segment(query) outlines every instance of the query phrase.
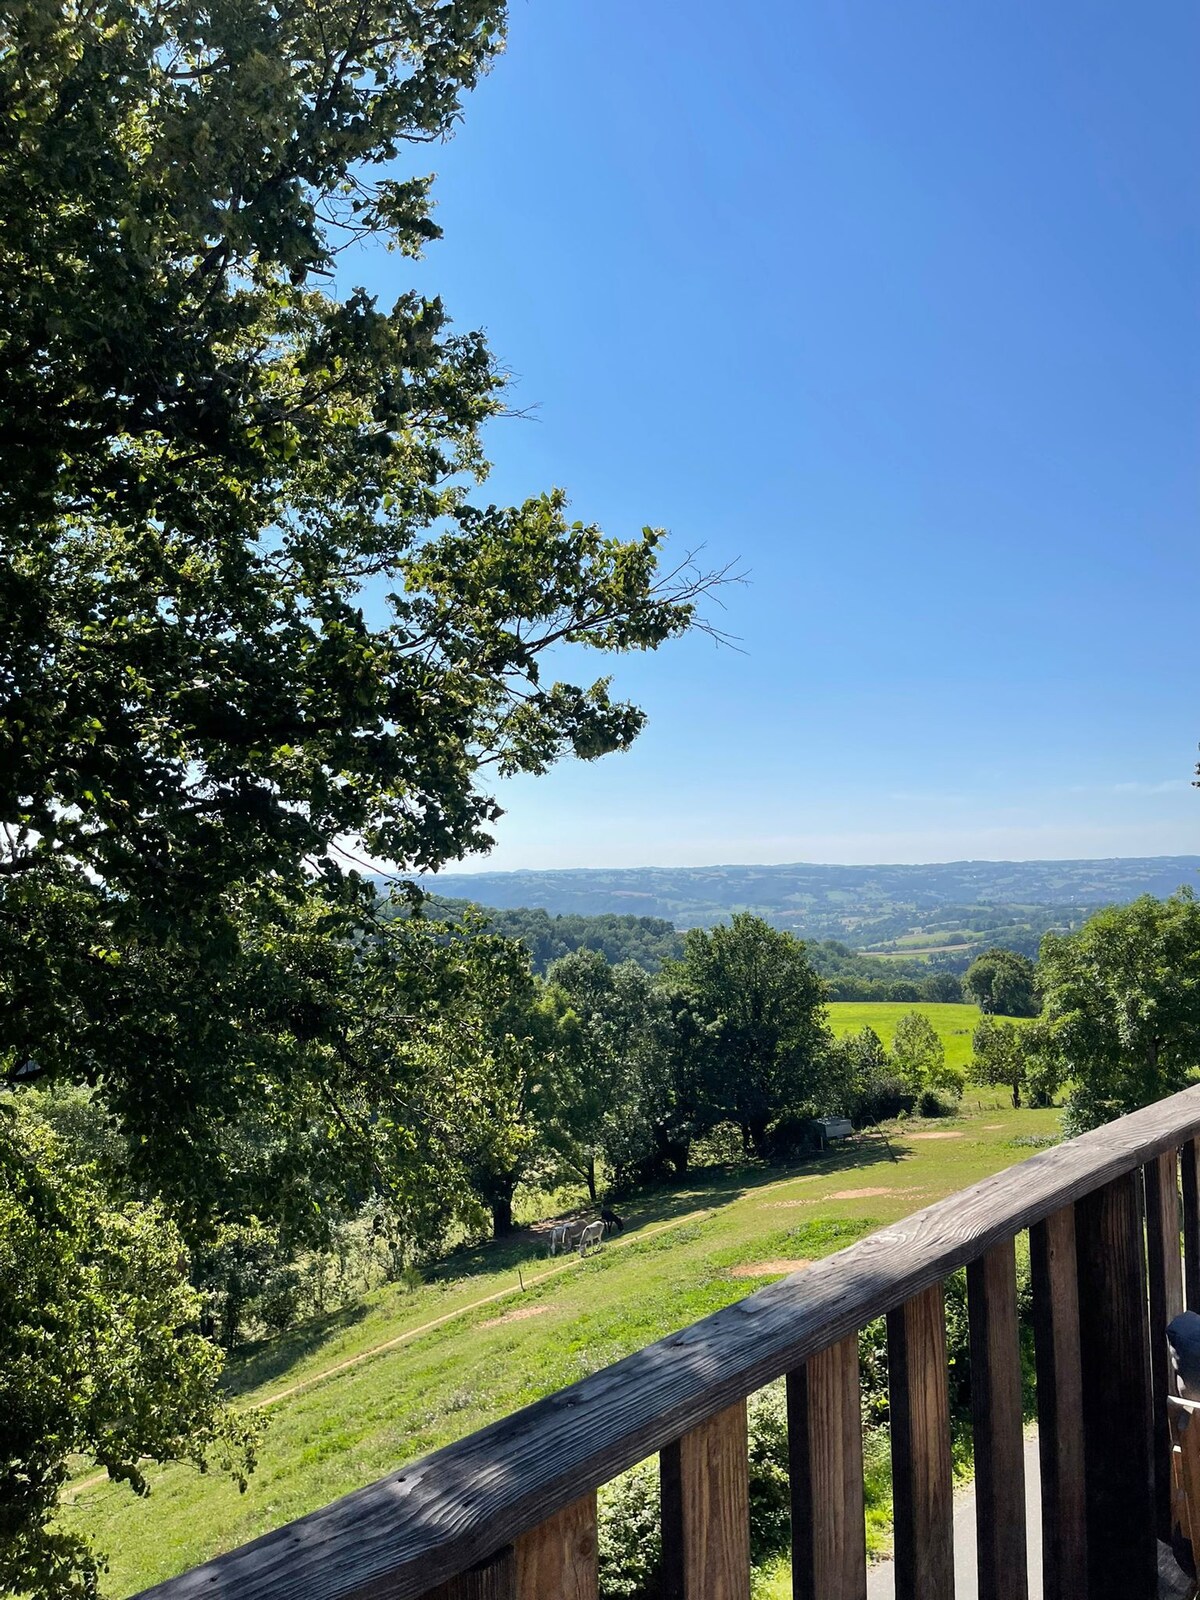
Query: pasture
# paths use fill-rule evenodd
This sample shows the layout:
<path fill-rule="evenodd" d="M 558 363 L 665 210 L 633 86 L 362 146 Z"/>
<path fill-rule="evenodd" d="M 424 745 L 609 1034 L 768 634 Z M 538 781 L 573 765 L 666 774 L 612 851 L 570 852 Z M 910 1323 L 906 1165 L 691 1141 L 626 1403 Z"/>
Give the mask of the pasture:
<path fill-rule="evenodd" d="M 253 1348 L 229 1366 L 229 1388 L 238 1405 L 261 1407 L 269 1420 L 257 1471 L 245 1496 L 215 1473 L 203 1476 L 183 1466 L 151 1471 L 152 1495 L 140 1501 L 118 1486 L 86 1479 L 62 1520 L 97 1537 L 112 1559 L 105 1593 L 122 1597 L 316 1507 L 751 1292 L 767 1281 L 1032 1153 L 1020 1140 L 1057 1133 L 1057 1112 L 1006 1108 L 995 1090 L 970 1091 L 962 1117 L 890 1125 L 891 1153 L 881 1140 L 866 1140 L 791 1169 L 708 1169 L 686 1185 L 622 1207 L 628 1230 L 587 1259 L 548 1257 L 549 1226 L 459 1254 L 432 1271 L 418 1289 L 388 1284 L 358 1305 Z M 833 1006 L 837 1031 L 887 1024 L 880 1011 L 903 1013 L 909 1006 Z M 922 1006 L 923 1011 L 972 1015 L 972 1007 Z"/>
<path fill-rule="evenodd" d="M 913 1002 L 849 1002 L 831 1002 L 827 1007 L 832 1030 L 837 1037 L 853 1033 L 866 1026 L 872 1027 L 887 1048 L 891 1049 L 898 1021 L 908 1013 L 916 1010 L 928 1019 L 944 1044 L 947 1064 L 966 1068 L 971 1058 L 971 1037 L 982 1016 L 978 1006 L 968 1004 Z M 968 1096 L 974 1098 L 974 1091 L 968 1088 Z M 1011 1019 L 1022 1025 L 1025 1019 Z"/>

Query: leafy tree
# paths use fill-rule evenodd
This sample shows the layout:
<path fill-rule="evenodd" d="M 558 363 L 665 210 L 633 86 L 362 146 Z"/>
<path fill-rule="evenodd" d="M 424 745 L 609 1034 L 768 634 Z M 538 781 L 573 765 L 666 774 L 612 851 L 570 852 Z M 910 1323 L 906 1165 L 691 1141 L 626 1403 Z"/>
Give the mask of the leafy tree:
<path fill-rule="evenodd" d="M 954 1079 L 947 1076 L 944 1044 L 924 1013 L 911 1011 L 902 1016 L 897 1024 L 891 1055 L 898 1070 L 916 1093 L 926 1088 L 953 1087 Z"/>
<path fill-rule="evenodd" d="M 91 1172 L 73 1163 L 51 1131 L 36 1116 L 6 1106 L 0 1118 L 0 1406 L 4 1418 L 0 1481 L 0 1593 L 94 1597 L 102 1564 L 81 1539 L 53 1525 L 53 1513 L 72 1455 L 84 1455 L 139 1493 L 147 1492 L 141 1461 L 216 1460 L 244 1486 L 254 1459 L 255 1427 L 223 1409 L 219 1387 L 221 1354 L 195 1331 L 200 1298 L 187 1282 L 185 1253 L 178 1232 L 157 1204 L 112 1208 Z"/>
<path fill-rule="evenodd" d="M 396 11 L 378 0 L 196 8 L 107 0 L 87 9 L 19 3 L 0 71 L 10 142 L 0 166 L 0 280 L 3 297 L 0 415 L 15 466 L 0 493 L 5 565 L 0 594 L 0 682 L 11 712 L 0 725 L 6 1068 L 49 1072 L 80 1060 L 80 1026 L 181 1038 L 195 1019 L 169 1018 L 176 963 L 201 993 L 243 938 L 257 887 L 270 884 L 275 915 L 316 876 L 326 899 L 363 914 L 365 892 L 336 865 L 346 850 L 424 868 L 489 843 L 488 773 L 541 772 L 563 752 L 589 759 L 630 743 L 642 714 L 610 697 L 607 678 L 582 686 L 543 680 L 539 658 L 560 641 L 605 649 L 651 648 L 690 626 L 699 578 L 659 578 L 657 532 L 622 543 L 568 517 L 557 491 L 507 509 L 475 502 L 468 486 L 485 471 L 477 429 L 502 406 L 500 377 L 479 335 L 452 331 L 441 303 L 404 292 L 389 310 L 357 291 L 335 299 L 327 277 L 346 240 L 377 239 L 410 256 L 434 236 L 427 180 L 376 176 L 408 144 L 443 136 L 502 41 L 504 8 L 495 0 Z M 181 1050 L 165 1074 L 177 1107 L 190 1104 L 207 1055 Z M 140 1140 L 163 1122 L 131 1092 L 121 1113 Z M 207 1009 L 220 1026 L 238 1013 L 232 989 Z"/>
<path fill-rule="evenodd" d="M 1040 967 L 1047 1023 L 1038 1044 L 1070 1086 L 1065 1120 L 1073 1132 L 1093 1127 L 1185 1087 L 1200 1066 L 1200 904 L 1190 889 L 1183 889 L 1166 900 L 1147 897 L 1099 913 L 1073 934 L 1044 937 Z"/>
<path fill-rule="evenodd" d="M 179 0 L 13 0 L 0 39 L 0 420 L 7 447 L 0 493 L 0 1083 L 87 1084 L 126 1142 L 130 1191 L 161 1196 L 194 1247 L 257 1214 L 294 1240 L 321 1231 L 320 1217 L 385 1183 L 403 1196 L 414 1227 L 432 1227 L 463 1195 L 486 1133 L 507 1183 L 526 1127 L 530 1028 L 503 1018 L 488 1038 L 476 1002 L 492 981 L 458 952 L 387 954 L 370 887 L 353 868 L 361 856 L 427 870 L 491 842 L 492 776 L 542 772 L 563 754 L 591 759 L 631 743 L 643 716 L 596 681 L 554 682 L 542 662 L 559 643 L 616 651 L 652 648 L 688 629 L 707 579 L 687 565 L 663 575 L 657 530 L 620 541 L 570 517 L 557 489 L 505 508 L 482 499 L 481 425 L 504 409 L 503 380 L 480 334 L 454 329 L 442 304 L 401 285 L 390 307 L 334 282 L 346 246 L 388 245 L 401 263 L 434 238 L 429 178 L 404 172 L 404 152 L 451 132 L 462 100 L 504 43 L 503 0 L 399 7 L 374 0 L 187 6 Z M 201 1424 L 179 1399 L 172 1438 Z"/>
<path fill-rule="evenodd" d="M 1037 973 L 1033 963 L 1027 957 L 1010 950 L 997 947 L 983 952 L 969 967 L 962 981 L 963 990 L 985 1013 L 1024 1017 L 1035 1017 L 1041 1009 L 1037 989 Z"/>
<path fill-rule="evenodd" d="M 1030 1053 L 1039 1038 L 1034 1029 L 1020 1029 L 1012 1022 L 999 1023 L 986 1013 L 973 1033 L 971 1075 L 975 1083 L 1004 1086 L 1010 1089 L 1013 1108 L 1020 1108 L 1022 1091 L 1029 1086 L 1035 1103 L 1048 1104 L 1052 1090 L 1045 1074 L 1037 1069 L 1037 1056 Z"/>
<path fill-rule="evenodd" d="M 784 1110 L 799 1109 L 819 1098 L 831 1043 L 825 1020 L 823 984 L 807 960 L 804 944 L 753 915 L 739 913 L 726 925 L 686 933 L 684 959 L 668 971 L 690 995 L 696 1016 L 705 1027 L 701 1047 L 702 1099 L 711 1120 L 731 1119 L 741 1126 L 745 1148 L 768 1154 L 767 1130 L 772 1118 Z"/>

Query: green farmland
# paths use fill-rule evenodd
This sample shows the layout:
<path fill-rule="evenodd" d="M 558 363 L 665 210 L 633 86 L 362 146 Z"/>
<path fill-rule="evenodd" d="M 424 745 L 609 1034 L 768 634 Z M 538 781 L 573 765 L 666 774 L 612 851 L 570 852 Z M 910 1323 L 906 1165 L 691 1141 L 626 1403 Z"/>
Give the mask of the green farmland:
<path fill-rule="evenodd" d="M 121 1597 L 271 1529 L 748 1294 L 762 1283 L 1027 1156 L 1030 1142 L 1057 1133 L 1058 1112 L 1008 1109 L 997 1090 L 971 1091 L 963 1116 L 928 1123 L 918 1119 L 890 1126 L 892 1155 L 881 1141 L 867 1141 L 791 1169 L 708 1169 L 682 1188 L 649 1196 L 624 1208 L 629 1228 L 588 1262 L 547 1260 L 543 1232 L 530 1228 L 504 1246 L 483 1246 L 447 1261 L 414 1290 L 387 1284 L 354 1307 L 253 1348 L 229 1367 L 229 1387 L 238 1405 L 261 1407 L 268 1421 L 258 1468 L 244 1497 L 215 1473 L 204 1477 L 181 1465 L 151 1471 L 152 1495 L 144 1501 L 94 1475 L 81 1477 L 62 1521 L 95 1537 L 112 1562 L 104 1593 Z M 845 1005 L 831 1007 L 836 1032 L 872 1024 L 886 1040 L 906 1005 Z M 950 1046 L 967 1048 L 977 1014 L 971 1007 L 922 1005 Z"/>
<path fill-rule="evenodd" d="M 914 1010 L 927 1017 L 944 1044 L 947 1065 L 966 1067 L 971 1057 L 971 1037 L 983 1014 L 977 1006 L 967 1004 L 911 1002 L 833 1002 L 827 1007 L 834 1035 L 840 1036 L 853 1033 L 867 1026 L 872 1027 L 887 1047 L 891 1048 L 898 1022 L 905 1015 Z"/>

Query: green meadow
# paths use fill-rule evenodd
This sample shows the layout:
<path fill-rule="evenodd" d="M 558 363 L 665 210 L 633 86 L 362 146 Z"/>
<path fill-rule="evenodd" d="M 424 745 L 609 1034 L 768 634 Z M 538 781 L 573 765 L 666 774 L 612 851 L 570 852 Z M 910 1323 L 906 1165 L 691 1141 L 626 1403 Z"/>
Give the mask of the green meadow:
<path fill-rule="evenodd" d="M 543 1233 L 528 1228 L 504 1245 L 482 1245 L 443 1262 L 417 1287 L 386 1285 L 357 1305 L 248 1350 L 228 1367 L 228 1388 L 236 1405 L 259 1408 L 266 1421 L 259 1466 L 245 1495 L 215 1472 L 203 1476 L 183 1465 L 151 1471 L 151 1495 L 143 1500 L 93 1474 L 79 1478 L 62 1521 L 95 1537 L 111 1560 L 105 1593 L 122 1597 L 301 1515 L 744 1296 L 799 1263 L 811 1261 L 1029 1154 L 1025 1139 L 1057 1133 L 1057 1112 L 1010 1109 L 996 1090 L 970 1090 L 961 1116 L 928 1123 L 915 1119 L 889 1125 L 889 1142 L 865 1140 L 793 1168 L 704 1169 L 687 1185 L 624 1206 L 628 1229 L 587 1262 L 548 1259 Z M 909 1005 L 844 1005 L 830 1007 L 837 1033 L 871 1024 L 886 1039 Z M 977 1014 L 970 1006 L 922 1006 L 951 1048 L 967 1050 Z"/>
<path fill-rule="evenodd" d="M 831 1002 L 827 1008 L 833 1033 L 840 1036 L 856 1032 L 866 1026 L 872 1027 L 887 1047 L 891 1049 L 898 1021 L 908 1013 L 916 1010 L 928 1018 L 944 1044 L 947 1064 L 966 1068 L 971 1058 L 971 1037 L 983 1014 L 977 1006 L 968 1004 L 912 1002 L 849 1002 Z M 1025 1019 L 1015 1019 L 1020 1026 Z M 967 1092 L 974 1099 L 974 1090 Z"/>

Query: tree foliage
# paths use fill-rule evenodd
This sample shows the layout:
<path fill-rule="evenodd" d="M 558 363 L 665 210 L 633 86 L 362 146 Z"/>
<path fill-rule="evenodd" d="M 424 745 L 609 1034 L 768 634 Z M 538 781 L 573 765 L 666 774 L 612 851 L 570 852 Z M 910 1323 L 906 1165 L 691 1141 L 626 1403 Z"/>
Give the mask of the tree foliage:
<path fill-rule="evenodd" d="M 1041 1008 L 1037 987 L 1037 973 L 1034 964 L 1027 957 L 1009 949 L 994 947 L 984 952 L 971 964 L 962 980 L 963 992 L 986 1013 L 1023 1017 L 1037 1016 Z"/>
<path fill-rule="evenodd" d="M 478 1199 L 481 1171 L 508 1183 L 529 1143 L 531 1041 L 537 1021 L 527 963 L 486 940 L 470 952 L 451 930 L 384 928 L 359 857 L 425 870 L 490 842 L 493 779 L 626 747 L 642 726 L 641 712 L 611 695 L 607 676 L 558 682 L 543 663 L 561 645 L 611 651 L 653 648 L 690 627 L 707 580 L 687 564 L 664 575 L 656 529 L 621 540 L 571 516 L 557 488 L 505 507 L 486 500 L 482 426 L 504 410 L 503 379 L 483 339 L 403 281 L 403 263 L 436 237 L 429 177 L 411 167 L 419 147 L 446 136 L 505 40 L 503 0 L 388 5 L 379 0 L 254 0 L 196 8 L 174 0 L 13 0 L 0 23 L 0 423 L 7 467 L 0 485 L 0 1084 L 85 1084 L 122 1140 L 115 1203 L 163 1204 L 198 1259 L 235 1229 L 268 1223 L 281 1246 L 313 1238 L 371 1193 L 387 1192 L 418 1240 Z M 396 251 L 397 295 L 386 305 L 352 285 L 357 250 Z M 184 1454 L 203 1429 L 183 1387 L 169 1437 Z"/>
<path fill-rule="evenodd" d="M 1147 897 L 1099 913 L 1073 934 L 1044 938 L 1040 967 L 1046 1022 L 1038 1047 L 1070 1087 L 1066 1119 L 1072 1132 L 1094 1127 L 1186 1086 L 1200 1067 L 1200 903 L 1188 888 L 1164 900 Z"/>
<path fill-rule="evenodd" d="M 760 1154 L 766 1153 L 768 1124 L 783 1110 L 800 1110 L 818 1095 L 831 1044 L 824 1013 L 825 988 L 807 960 L 804 944 L 752 915 L 739 913 L 727 925 L 687 932 L 683 961 L 667 970 L 687 993 L 704 1030 L 700 1043 L 702 1095 L 711 1120 L 730 1119 L 741 1126 L 745 1142 Z"/>
<path fill-rule="evenodd" d="M 218 1388 L 221 1354 L 195 1330 L 200 1298 L 187 1282 L 187 1259 L 178 1232 L 158 1204 L 112 1207 L 91 1172 L 74 1165 L 50 1130 L 35 1117 L 8 1106 L 0 1117 L 0 1413 L 0 1593 L 30 1591 L 49 1596 L 93 1596 L 101 1565 L 85 1544 L 50 1521 L 72 1456 L 83 1455 L 141 1493 L 147 1488 L 142 1461 L 188 1458 L 203 1466 L 211 1459 L 233 1473 L 243 1487 L 254 1458 L 255 1427 L 224 1410 Z"/>

